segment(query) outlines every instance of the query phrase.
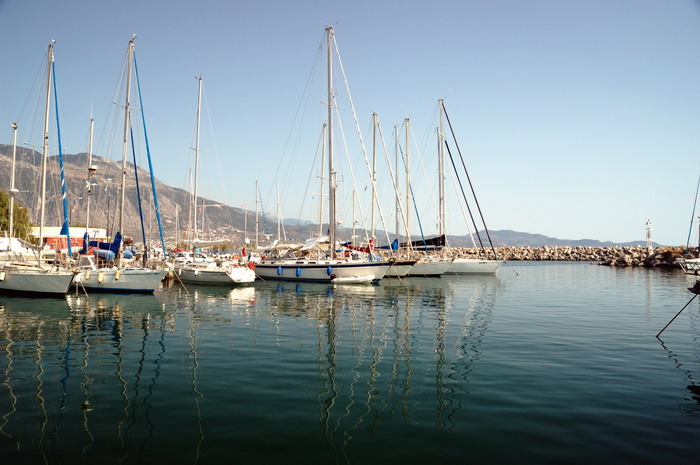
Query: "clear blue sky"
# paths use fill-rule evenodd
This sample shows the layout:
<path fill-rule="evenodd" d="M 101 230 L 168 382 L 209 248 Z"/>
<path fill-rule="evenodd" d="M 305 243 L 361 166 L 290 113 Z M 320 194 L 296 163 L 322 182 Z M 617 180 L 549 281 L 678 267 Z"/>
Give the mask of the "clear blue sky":
<path fill-rule="evenodd" d="M 393 160 L 392 126 L 409 117 L 415 140 L 412 176 L 426 233 L 434 232 L 434 140 L 436 99 L 444 97 L 490 230 L 511 229 L 562 238 L 628 241 L 644 239 L 646 219 L 652 219 L 655 242 L 685 245 L 700 166 L 700 3 L 688 0 L 498 1 L 232 1 L 0 1 L 0 129 L 0 142 L 11 143 L 10 122 L 29 119 L 37 80 L 49 41 L 54 39 L 63 139 L 67 154 L 84 151 L 91 111 L 99 133 L 107 122 L 129 39 L 134 34 L 156 176 L 172 186 L 187 188 L 196 105 L 196 74 L 204 75 L 205 99 L 202 132 L 201 195 L 232 205 L 254 207 L 256 179 L 260 181 L 265 209 L 274 215 L 278 185 L 283 216 L 315 219 L 316 200 L 306 199 L 303 212 L 300 206 L 305 192 L 317 192 L 313 162 L 324 117 L 323 61 L 316 61 L 326 25 L 333 25 L 365 143 L 371 151 L 370 113 L 377 110 Z M 455 203 L 450 204 L 449 234 L 466 233 Z M 383 210 L 392 230 L 393 215 L 387 178 L 382 179 Z M 341 206 L 349 214 L 350 175 L 343 174 Z M 342 121 L 347 140 L 357 139 L 352 118 Z M 355 167 L 360 191 L 366 186 L 366 171 Z M 315 77 L 305 98 L 304 90 L 311 75 Z"/>

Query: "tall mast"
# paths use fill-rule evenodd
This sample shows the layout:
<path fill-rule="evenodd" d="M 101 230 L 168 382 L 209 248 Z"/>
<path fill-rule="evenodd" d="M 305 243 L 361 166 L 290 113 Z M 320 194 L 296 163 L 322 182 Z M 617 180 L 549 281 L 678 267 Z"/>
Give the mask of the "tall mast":
<path fill-rule="evenodd" d="M 373 239 L 375 238 L 375 213 L 376 191 L 376 145 L 377 133 L 377 113 L 373 111 L 373 153 L 372 176 L 371 183 L 372 181 L 371 209 L 371 215 L 370 238 Z"/>
<path fill-rule="evenodd" d="M 445 180 L 444 137 L 443 114 L 442 108 L 443 100 L 438 99 L 439 109 L 438 147 L 438 188 L 439 192 L 438 219 L 438 234 L 441 235 L 445 234 Z"/>
<path fill-rule="evenodd" d="M 400 225 L 399 221 L 400 211 L 400 200 L 398 187 L 399 173 L 399 142 L 398 125 L 394 124 L 395 154 L 395 173 L 396 191 L 395 214 L 396 219 L 395 224 L 396 239 L 399 239 Z"/>
<path fill-rule="evenodd" d="M 321 173 L 320 179 L 319 194 L 319 230 L 318 237 L 323 236 L 323 226 L 322 228 L 323 220 L 323 190 L 325 178 L 323 176 L 325 161 L 325 144 L 322 143 L 322 152 L 320 173 Z M 326 134 L 327 124 L 323 123 L 321 140 L 324 141 Z"/>
<path fill-rule="evenodd" d="M 126 196 L 126 165 L 128 146 L 128 140 L 130 121 L 130 103 L 131 81 L 132 68 L 133 64 L 134 44 L 135 36 L 132 36 L 129 43 L 127 62 L 127 77 L 125 99 L 125 109 L 122 152 L 121 195 L 119 209 L 119 217 L 118 230 L 124 238 L 124 230 L 123 226 L 124 216 L 124 211 Z M 118 250 L 121 257 L 121 244 Z"/>
<path fill-rule="evenodd" d="M 48 45 L 47 62 L 47 81 L 45 105 L 45 112 L 43 138 L 42 153 L 41 193 L 40 225 L 39 230 L 39 265 L 42 261 L 43 242 L 44 238 L 43 234 L 45 215 L 46 177 L 47 172 L 49 125 L 49 114 L 51 90 L 52 69 L 53 57 L 53 41 Z"/>
<path fill-rule="evenodd" d="M 89 137 L 88 152 L 88 166 L 87 189 L 86 214 L 85 227 L 87 233 L 89 234 L 90 201 L 92 193 L 92 178 L 95 174 L 96 168 L 92 163 L 92 151 L 93 139 L 94 123 L 94 119 L 91 118 L 90 123 Z"/>
<path fill-rule="evenodd" d="M 10 188 L 9 215 L 9 236 L 10 240 L 8 243 L 8 250 L 11 250 L 11 242 L 14 235 L 14 197 L 17 192 L 15 185 L 15 177 L 16 153 L 17 123 L 12 123 L 13 132 L 12 141 L 13 146 L 12 157 Z"/>
<path fill-rule="evenodd" d="M 259 209 L 258 200 L 259 182 L 260 181 L 256 180 L 255 197 L 255 247 L 257 248 L 259 244 Z"/>
<path fill-rule="evenodd" d="M 330 257 L 334 258 L 335 254 L 336 226 L 336 180 L 333 165 L 333 120 L 332 116 L 333 104 L 332 77 L 332 46 L 333 26 L 326 27 L 327 37 L 327 71 L 328 103 L 328 162 L 329 184 L 329 219 Z"/>
<path fill-rule="evenodd" d="M 201 103 L 202 81 L 202 77 L 201 75 L 196 78 L 198 81 L 198 99 L 196 117 L 196 133 L 195 152 L 194 175 L 194 189 L 193 193 L 194 213 L 193 230 L 195 239 L 199 238 L 198 237 L 197 214 L 198 190 L 198 164 L 199 152 L 200 130 L 200 113 Z"/>
<path fill-rule="evenodd" d="M 409 127 L 410 125 L 409 118 L 405 118 L 405 139 L 406 151 L 405 155 L 406 175 L 406 225 L 407 243 L 411 243 L 410 236 L 410 217 L 411 197 L 410 174 L 410 162 L 409 139 Z"/>

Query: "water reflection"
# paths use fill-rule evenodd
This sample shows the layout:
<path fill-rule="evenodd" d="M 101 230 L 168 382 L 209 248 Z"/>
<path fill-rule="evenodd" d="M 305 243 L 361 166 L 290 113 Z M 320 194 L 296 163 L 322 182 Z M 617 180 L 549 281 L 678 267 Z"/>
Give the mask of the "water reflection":
<path fill-rule="evenodd" d="M 318 414 L 324 437 L 340 462 L 349 462 L 348 447 L 355 435 L 374 434 L 382 424 L 398 422 L 410 424 L 419 416 L 432 413 L 436 428 L 447 431 L 454 427 L 456 417 L 463 404 L 473 363 L 479 359 L 479 346 L 485 335 L 493 310 L 498 283 L 496 278 L 485 277 L 472 280 L 459 279 L 411 280 L 383 283 L 378 286 L 358 286 L 352 287 L 277 283 L 269 292 L 270 306 L 286 316 L 317 319 L 318 376 L 320 389 L 317 396 Z M 418 376 L 414 375 L 414 365 L 421 367 Z"/>
<path fill-rule="evenodd" d="M 292 408 L 291 416 L 320 425 L 319 440 L 339 462 L 350 462 L 354 443 L 429 417 L 437 430 L 452 430 L 468 395 L 468 386 L 491 316 L 499 285 L 495 277 L 471 279 L 402 280 L 371 286 L 274 283 L 228 289 L 204 287 L 173 288 L 153 296 L 69 296 L 66 301 L 0 299 L 0 327 L 3 376 L 0 397 L 0 455 L 13 457 L 19 463 L 70 461 L 135 463 L 163 459 L 162 453 L 193 464 L 214 459 L 221 446 L 251 431 L 257 436 L 288 434 L 285 425 L 266 422 L 255 428 L 264 406 L 276 412 Z M 306 386 L 299 392 L 289 392 L 294 404 L 264 394 L 268 381 L 286 377 L 294 386 Z M 245 427 L 234 434 L 229 418 L 240 418 Z M 286 370 L 288 364 L 306 369 Z M 314 411 L 312 419 L 304 411 Z M 263 358 L 248 355 L 258 352 Z"/>

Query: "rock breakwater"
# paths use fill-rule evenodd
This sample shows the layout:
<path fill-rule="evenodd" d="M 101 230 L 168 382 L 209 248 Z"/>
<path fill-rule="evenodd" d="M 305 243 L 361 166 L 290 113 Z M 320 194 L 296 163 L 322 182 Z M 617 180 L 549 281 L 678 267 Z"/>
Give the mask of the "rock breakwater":
<path fill-rule="evenodd" d="M 540 247 L 524 246 L 505 246 L 495 248 L 498 258 L 508 261 L 584 261 L 597 262 L 601 265 L 626 267 L 673 268 L 679 268 L 683 258 L 697 257 L 697 248 L 687 249 L 683 247 L 658 247 L 651 251 L 642 246 L 615 246 L 603 247 L 581 246 L 544 246 Z M 448 257 L 457 258 L 479 258 L 479 250 L 472 248 L 449 248 L 444 250 Z M 491 259 L 495 258 L 492 250 L 487 249 L 487 258 Z"/>

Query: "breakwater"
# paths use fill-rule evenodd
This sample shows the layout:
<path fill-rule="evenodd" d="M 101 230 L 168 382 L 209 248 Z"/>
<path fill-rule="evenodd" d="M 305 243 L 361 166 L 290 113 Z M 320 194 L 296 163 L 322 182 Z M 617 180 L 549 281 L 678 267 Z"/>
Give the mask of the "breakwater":
<path fill-rule="evenodd" d="M 673 247 L 658 247 L 650 251 L 644 246 L 615 246 L 603 247 L 581 246 L 543 246 L 539 247 L 525 246 L 505 246 L 495 248 L 498 258 L 508 261 L 586 261 L 597 262 L 601 265 L 610 266 L 631 267 L 666 268 L 680 268 L 680 259 L 697 257 L 697 248 Z M 484 256 L 483 252 L 479 255 L 479 250 L 472 248 L 447 248 L 444 253 L 450 258 L 475 258 Z M 486 249 L 486 258 L 492 259 L 496 257 L 492 249 Z"/>

